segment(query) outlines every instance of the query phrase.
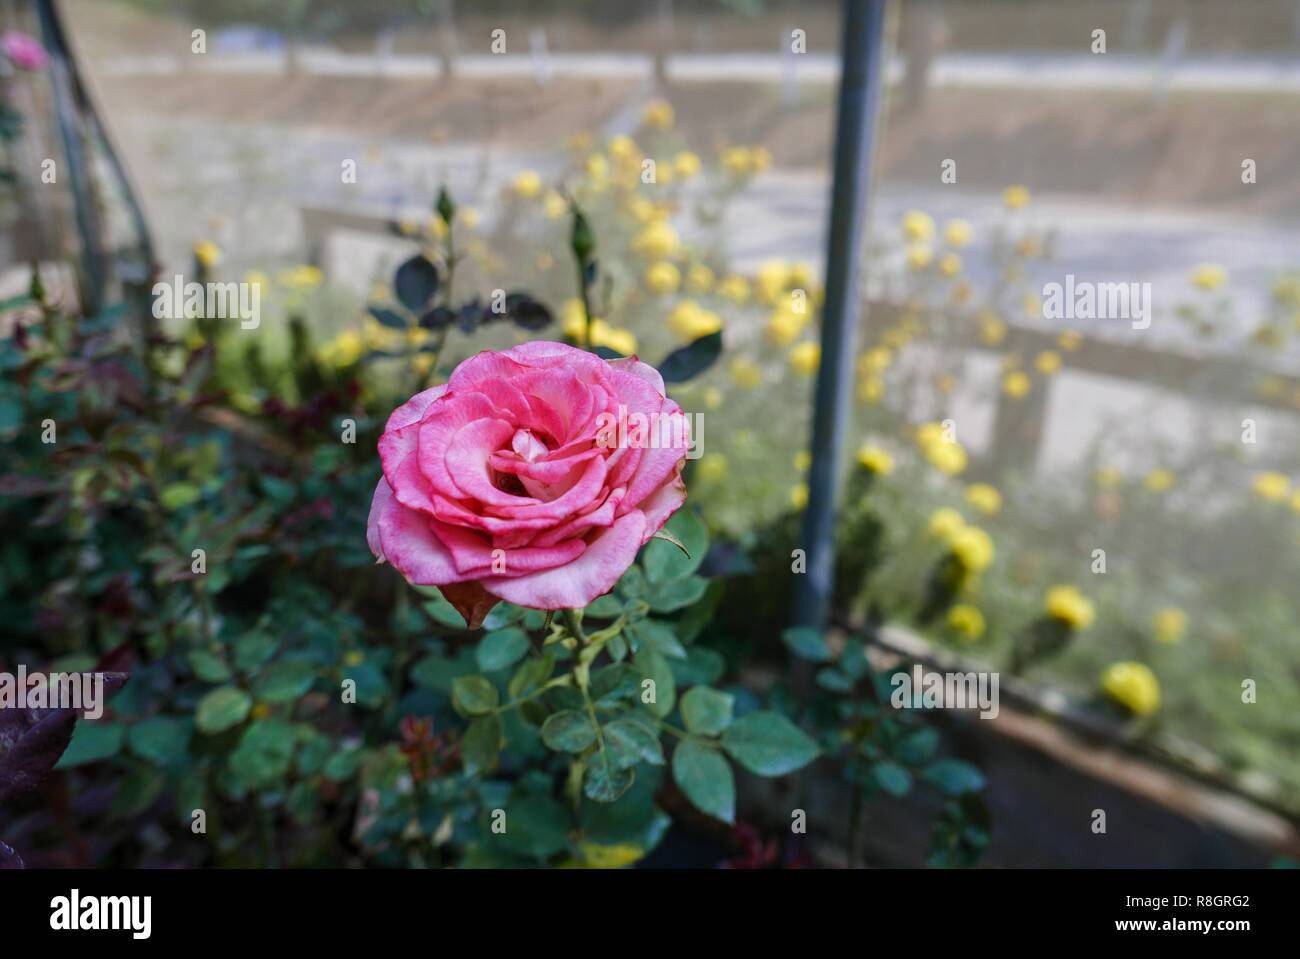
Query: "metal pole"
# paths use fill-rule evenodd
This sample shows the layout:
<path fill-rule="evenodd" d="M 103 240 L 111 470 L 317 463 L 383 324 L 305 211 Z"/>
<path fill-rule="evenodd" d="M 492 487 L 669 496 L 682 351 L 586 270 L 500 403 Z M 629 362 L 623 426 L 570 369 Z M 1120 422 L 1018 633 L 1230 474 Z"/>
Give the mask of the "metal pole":
<path fill-rule="evenodd" d="M 794 611 L 795 625 L 824 627 L 829 617 L 834 568 L 835 485 L 851 404 L 855 357 L 856 323 L 859 306 L 859 265 L 873 159 L 876 122 L 882 83 L 883 37 L 887 0 L 845 0 L 841 76 L 838 102 L 833 185 L 831 199 L 820 363 L 816 385 L 808 500 L 803 529 L 808 571 L 797 578 Z"/>

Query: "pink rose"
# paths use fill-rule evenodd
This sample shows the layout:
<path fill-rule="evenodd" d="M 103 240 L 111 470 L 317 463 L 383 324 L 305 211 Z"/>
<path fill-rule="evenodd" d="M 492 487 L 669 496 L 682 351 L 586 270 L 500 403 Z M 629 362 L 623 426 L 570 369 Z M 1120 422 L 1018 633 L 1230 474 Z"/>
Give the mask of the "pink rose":
<path fill-rule="evenodd" d="M 48 56 L 39 41 L 25 34 L 14 31 L 10 31 L 0 36 L 0 51 L 18 67 L 31 70 L 40 70 L 48 64 Z"/>
<path fill-rule="evenodd" d="M 385 475 L 377 485 L 368 521 L 367 540 L 379 561 L 390 561 L 412 585 L 437 585 L 473 629 L 500 599 L 535 609 L 581 608 L 610 589 L 633 562 L 638 551 L 686 500 L 680 473 L 689 443 L 686 415 L 666 394 L 658 371 L 634 358 L 606 361 L 589 352 L 553 342 L 530 342 L 503 352 L 484 351 L 462 362 L 444 385 L 421 392 L 391 414 L 378 445 Z"/>

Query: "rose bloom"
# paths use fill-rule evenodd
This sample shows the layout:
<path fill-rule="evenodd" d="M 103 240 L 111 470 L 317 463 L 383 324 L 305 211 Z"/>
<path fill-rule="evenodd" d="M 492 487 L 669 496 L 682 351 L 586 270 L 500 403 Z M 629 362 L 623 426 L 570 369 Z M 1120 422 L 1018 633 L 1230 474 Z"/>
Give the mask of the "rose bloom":
<path fill-rule="evenodd" d="M 503 352 L 484 351 L 460 363 L 447 383 L 419 393 L 392 413 L 378 446 L 385 474 L 376 487 L 366 537 L 379 562 L 390 561 L 412 585 L 437 585 L 473 629 L 500 599 L 535 609 L 580 608 L 611 589 L 644 545 L 686 499 L 680 475 L 689 442 L 686 415 L 667 397 L 658 371 L 633 357 L 608 362 L 591 353 L 555 342 L 530 342 Z"/>
<path fill-rule="evenodd" d="M 21 32 L 11 31 L 0 36 L 0 51 L 18 67 L 30 70 L 44 69 L 48 62 L 48 55 L 38 40 Z"/>

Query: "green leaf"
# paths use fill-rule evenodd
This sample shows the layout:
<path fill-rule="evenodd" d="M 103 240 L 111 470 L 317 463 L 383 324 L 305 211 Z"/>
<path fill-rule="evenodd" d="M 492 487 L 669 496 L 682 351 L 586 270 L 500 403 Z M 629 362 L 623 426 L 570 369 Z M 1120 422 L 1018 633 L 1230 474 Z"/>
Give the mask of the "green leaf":
<path fill-rule="evenodd" d="M 193 723 L 187 719 L 162 716 L 154 716 L 139 722 L 130 728 L 127 739 L 130 750 L 138 756 L 159 766 L 163 766 L 184 755 L 193 729 Z"/>
<path fill-rule="evenodd" d="M 267 719 L 254 722 L 244 731 L 239 744 L 229 759 L 231 771 L 243 782 L 253 789 L 268 789 L 281 784 L 288 774 L 296 741 L 295 729 L 289 724 L 279 719 Z"/>
<path fill-rule="evenodd" d="M 734 699 L 732 695 L 704 686 L 697 686 L 690 689 L 681 697 L 680 709 L 687 728 L 690 732 L 702 735 L 716 736 L 722 733 L 732 721 Z"/>
<path fill-rule="evenodd" d="M 540 658 L 527 660 L 517 669 L 508 684 L 507 693 L 510 700 L 515 700 L 545 684 L 552 676 L 556 659 L 553 650 L 547 650 Z"/>
<path fill-rule="evenodd" d="M 427 614 L 439 624 L 461 630 L 465 630 L 465 620 L 450 602 L 434 587 L 427 587 L 435 591 L 434 595 L 421 605 Z"/>
<path fill-rule="evenodd" d="M 628 663 L 614 663 L 592 673 L 589 694 L 598 708 L 610 708 L 636 699 L 640 692 L 641 676 L 635 665 Z"/>
<path fill-rule="evenodd" d="M 733 823 L 735 816 L 735 785 L 732 770 L 719 751 L 692 740 L 684 740 L 677 745 L 672 758 L 673 778 L 688 800 L 700 810 L 727 823 Z"/>
<path fill-rule="evenodd" d="M 983 774 L 974 766 L 961 760 L 943 759 L 931 764 L 925 771 L 922 778 L 945 794 L 951 796 L 959 796 L 964 793 L 975 792 L 983 788 L 985 781 Z"/>
<path fill-rule="evenodd" d="M 893 755 L 898 761 L 907 765 L 916 765 L 927 760 L 934 752 L 937 747 L 939 737 L 937 731 L 930 727 L 922 727 L 912 731 L 899 740 L 893 750 Z"/>
<path fill-rule="evenodd" d="M 228 664 L 221 658 L 211 653 L 199 650 L 190 653 L 187 658 L 188 662 L 196 677 L 205 682 L 217 683 L 229 680 L 233 674 Z"/>
<path fill-rule="evenodd" d="M 722 349 L 722 334 L 720 330 L 699 338 L 689 344 L 670 353 L 657 367 L 665 383 L 678 383 L 688 381 L 710 367 L 720 356 Z"/>
<path fill-rule="evenodd" d="M 653 583 L 670 581 L 683 578 L 694 573 L 702 562 L 708 547 L 708 535 L 706 525 L 693 508 L 687 506 L 677 510 L 665 524 L 664 529 L 680 541 L 690 556 L 671 542 L 660 539 L 653 539 L 643 547 L 642 564 L 648 580 Z"/>
<path fill-rule="evenodd" d="M 454 679 L 452 686 L 452 703 L 457 712 L 466 716 L 474 716 L 489 713 L 499 705 L 499 698 L 496 688 L 486 678 L 479 676 L 465 676 Z"/>
<path fill-rule="evenodd" d="M 287 702 L 298 698 L 310 688 L 316 676 L 315 668 L 306 662 L 287 661 L 274 663 L 265 669 L 258 678 L 256 684 L 257 699 L 272 703 Z"/>
<path fill-rule="evenodd" d="M 688 649 L 686 660 L 670 660 L 669 665 L 678 686 L 708 685 L 717 681 L 723 674 L 726 662 L 718 651 L 705 647 L 693 646 Z"/>
<path fill-rule="evenodd" d="M 672 712 L 676 699 L 676 682 L 668 662 L 660 653 L 648 646 L 642 646 L 633 657 L 632 664 L 638 672 L 638 699 L 646 696 L 645 680 L 653 681 L 654 701 L 647 703 L 655 714 L 662 718 Z"/>
<path fill-rule="evenodd" d="M 602 730 L 605 739 L 610 746 L 625 755 L 631 757 L 633 763 L 643 760 L 658 765 L 664 764 L 665 760 L 661 745 L 655 732 L 643 723 L 631 718 L 625 718 L 603 725 Z"/>
<path fill-rule="evenodd" d="M 896 797 L 900 797 L 906 794 L 911 788 L 911 775 L 904 767 L 892 762 L 883 762 L 875 764 L 872 768 L 872 775 L 875 782 L 884 792 Z"/>
<path fill-rule="evenodd" d="M 491 672 L 508 667 L 526 655 L 529 649 L 529 642 L 525 633 L 517 628 L 505 628 L 486 634 L 478 645 L 475 653 L 476 661 L 483 672 Z"/>
<path fill-rule="evenodd" d="M 239 638 L 236 642 L 234 652 L 234 660 L 236 668 L 245 672 L 253 672 L 265 663 L 274 653 L 279 641 L 275 636 L 260 630 L 252 630 Z"/>
<path fill-rule="evenodd" d="M 722 736 L 722 746 L 739 763 L 756 774 L 766 776 L 780 776 L 806 765 L 819 755 L 820 751 L 816 743 L 782 714 L 769 711 L 759 711 L 746 714 L 735 720 Z"/>
<path fill-rule="evenodd" d="M 685 578 L 667 582 L 651 583 L 646 590 L 644 598 L 654 612 L 667 613 L 688 607 L 703 597 L 709 585 L 708 579 L 698 576 L 692 575 Z"/>
<path fill-rule="evenodd" d="M 783 630 L 781 637 L 786 646 L 798 657 L 815 662 L 828 662 L 833 660 L 833 655 L 820 630 L 810 627 L 794 627 Z"/>
<path fill-rule="evenodd" d="M 197 728 L 202 732 L 210 734 L 220 732 L 239 724 L 247 718 L 252 705 L 252 700 L 248 693 L 238 687 L 227 685 L 213 690 L 204 696 L 197 704 L 195 718 Z"/>
<path fill-rule="evenodd" d="M 666 623 L 653 619 L 645 619 L 627 630 L 640 644 L 646 644 L 668 658 L 685 659 L 687 655 L 685 647 L 679 642 L 672 628 Z"/>
<path fill-rule="evenodd" d="M 576 710 L 563 710 L 548 717 L 542 726 L 541 733 L 542 740 L 549 748 L 561 752 L 579 753 L 590 747 L 596 740 L 596 733 L 587 715 Z"/>
<path fill-rule="evenodd" d="M 476 719 L 470 723 L 462 743 L 462 755 L 464 772 L 471 776 L 483 774 L 491 771 L 496 767 L 500 751 L 504 743 L 504 723 L 501 714 L 491 714 Z"/>
<path fill-rule="evenodd" d="M 163 508 L 169 512 L 177 510 L 197 502 L 201 494 L 199 487 L 189 483 L 173 483 L 163 488 L 160 494 L 160 500 Z"/>
<path fill-rule="evenodd" d="M 75 725 L 70 743 L 59 759 L 55 768 L 65 768 L 106 759 L 116 755 L 120 750 L 124 740 L 125 726 L 119 722 L 78 721 Z"/>
<path fill-rule="evenodd" d="M 609 750 L 601 750 L 590 758 L 585 770 L 583 788 L 584 794 L 593 801 L 607 803 L 616 801 L 634 782 L 634 770 L 630 767 L 620 767 Z"/>
<path fill-rule="evenodd" d="M 394 289 L 398 299 L 407 309 L 414 313 L 420 314 L 437 292 L 439 287 L 439 276 L 435 265 L 420 253 L 399 266 L 394 277 Z"/>

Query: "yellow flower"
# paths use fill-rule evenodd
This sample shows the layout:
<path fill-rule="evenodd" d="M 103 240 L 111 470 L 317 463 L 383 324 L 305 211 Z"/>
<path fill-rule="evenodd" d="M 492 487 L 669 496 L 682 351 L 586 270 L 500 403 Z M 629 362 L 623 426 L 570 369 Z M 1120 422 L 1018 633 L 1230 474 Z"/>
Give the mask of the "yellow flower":
<path fill-rule="evenodd" d="M 913 241 L 920 241 L 929 240 L 935 233 L 935 222 L 929 214 L 918 210 L 911 210 L 904 215 L 901 225 L 904 237 Z"/>
<path fill-rule="evenodd" d="M 710 387 L 705 391 L 704 400 L 706 407 L 710 409 L 718 409 L 723 405 L 724 399 L 724 395 L 721 390 L 715 387 Z"/>
<path fill-rule="evenodd" d="M 1061 349 L 1072 352 L 1078 349 L 1082 342 L 1082 338 L 1080 334 L 1073 330 L 1064 330 L 1057 336 L 1057 342 Z"/>
<path fill-rule="evenodd" d="M 961 219 L 954 219 L 947 222 L 944 229 L 944 237 L 946 244 L 959 249 L 967 245 L 972 237 L 972 227 L 968 221 Z"/>
<path fill-rule="evenodd" d="M 650 224 L 635 237 L 632 244 L 634 250 L 647 259 L 660 260 L 673 256 L 678 252 L 680 245 L 678 234 L 670 224 L 662 220 Z"/>
<path fill-rule="evenodd" d="M 308 265 L 301 265 L 290 269 L 282 271 L 277 275 L 278 282 L 285 286 L 298 290 L 314 287 L 323 282 L 323 273 L 319 268 Z"/>
<path fill-rule="evenodd" d="M 1252 483 L 1252 490 L 1257 497 L 1268 502 L 1279 502 L 1286 498 L 1290 489 L 1290 482 L 1287 476 L 1278 472 L 1270 471 L 1257 474 Z"/>
<path fill-rule="evenodd" d="M 995 551 L 993 540 L 983 529 L 971 526 L 963 526 L 948 538 L 947 545 L 962 567 L 968 574 L 978 574 L 987 568 L 993 562 Z"/>
<path fill-rule="evenodd" d="M 463 226 L 468 229 L 474 229 L 480 223 L 480 216 L 479 212 L 476 208 L 467 206 L 460 209 L 458 215 L 458 219 Z"/>
<path fill-rule="evenodd" d="M 1300 513 L 1300 490 L 1297 490 L 1290 500 L 1290 506 L 1293 511 Z"/>
<path fill-rule="evenodd" d="M 512 181 L 512 187 L 516 195 L 525 199 L 532 199 L 538 197 L 542 190 L 542 182 L 538 173 L 531 170 L 526 170 L 517 174 Z"/>
<path fill-rule="evenodd" d="M 985 345 L 996 345 L 1005 338 L 1007 330 L 1006 324 L 998 317 L 990 311 L 983 311 L 977 318 L 979 340 Z"/>
<path fill-rule="evenodd" d="M 894 461 L 892 455 L 887 451 L 880 447 L 864 443 L 857 452 L 857 459 L 858 463 L 873 473 L 880 475 L 888 475 L 894 469 Z"/>
<path fill-rule="evenodd" d="M 1228 279 L 1228 271 L 1219 264 L 1200 264 L 1193 268 L 1190 281 L 1196 286 L 1204 290 L 1211 291 L 1216 289 L 1226 283 Z"/>
<path fill-rule="evenodd" d="M 772 163 L 772 156 L 770 151 L 765 147 L 760 145 L 751 148 L 750 163 L 751 167 L 754 172 L 762 172 L 768 169 Z"/>
<path fill-rule="evenodd" d="M 968 604 L 956 604 L 948 611 L 947 620 L 948 626 L 968 641 L 978 640 L 983 634 L 986 626 L 982 612 L 975 606 Z"/>
<path fill-rule="evenodd" d="M 931 514 L 928 524 L 928 530 L 931 535 L 948 542 L 958 531 L 965 527 L 965 520 L 957 510 L 947 507 L 943 507 Z"/>
<path fill-rule="evenodd" d="M 938 469 L 947 475 L 952 476 L 960 474 L 968 464 L 968 457 L 963 447 L 955 442 L 941 442 L 929 446 L 925 451 L 926 458 Z"/>
<path fill-rule="evenodd" d="M 878 346 L 865 351 L 859 358 L 857 368 L 859 375 L 865 375 L 882 372 L 892 364 L 892 351 L 886 347 Z"/>
<path fill-rule="evenodd" d="M 193 249 L 194 256 L 203 267 L 209 269 L 221 261 L 222 256 L 220 248 L 211 241 L 204 240 L 196 244 Z"/>
<path fill-rule="evenodd" d="M 694 300 L 684 300 L 677 304 L 669 314 L 668 323 L 671 330 L 680 338 L 689 342 L 718 331 L 721 327 L 721 320 L 717 314 L 703 309 Z"/>
<path fill-rule="evenodd" d="M 761 265 L 755 279 L 759 301 L 767 305 L 775 303 L 779 295 L 790 287 L 788 281 L 790 271 L 788 265 L 782 261 L 770 260 Z"/>
<path fill-rule="evenodd" d="M 1051 617 L 1076 629 L 1087 629 L 1095 620 L 1095 609 L 1091 601 L 1082 595 L 1074 586 L 1059 585 L 1050 589 L 1046 594 L 1045 603 L 1047 611 Z"/>
<path fill-rule="evenodd" d="M 964 499 L 979 511 L 988 515 L 993 515 L 1000 511 L 1002 499 L 998 490 L 989 484 L 977 483 L 967 487 L 964 494 Z"/>
<path fill-rule="evenodd" d="M 791 309 L 779 307 L 773 310 L 764 329 L 768 340 L 776 346 L 787 346 L 795 340 L 806 324 L 807 316 L 794 313 Z"/>
<path fill-rule="evenodd" d="M 1164 492 L 1171 488 L 1174 482 L 1174 475 L 1169 469 L 1159 468 L 1149 472 L 1144 479 L 1144 484 L 1147 489 L 1153 492 Z"/>
<path fill-rule="evenodd" d="M 811 453 L 806 450 L 801 450 L 794 455 L 793 464 L 796 470 L 802 472 L 806 471 L 811 464 Z"/>
<path fill-rule="evenodd" d="M 357 362 L 365 351 L 365 343 L 359 332 L 354 329 L 346 329 L 320 347 L 316 352 L 317 359 L 324 364 L 341 368 L 349 366 Z"/>
<path fill-rule="evenodd" d="M 711 290 L 715 282 L 714 272 L 708 266 L 701 264 L 696 264 L 688 269 L 686 281 L 687 288 L 694 292 L 706 293 Z"/>
<path fill-rule="evenodd" d="M 611 327 L 602 320 L 594 320 L 592 326 L 592 345 L 597 346 L 604 346 L 626 356 L 633 356 L 637 351 L 637 339 L 630 331 Z"/>
<path fill-rule="evenodd" d="M 697 469 L 700 478 L 706 482 L 715 483 L 720 482 L 725 478 L 727 471 L 727 461 L 725 455 L 718 453 L 710 453 L 700 458 Z"/>
<path fill-rule="evenodd" d="M 262 287 L 270 285 L 270 280 L 266 273 L 260 270 L 248 270 L 244 276 L 244 282 L 251 287 Z M 372 298 L 377 299 L 385 299 L 388 295 L 388 288 L 382 284 L 376 284 L 372 291 Z M 378 292 L 378 296 L 376 296 L 376 288 Z"/>
<path fill-rule="evenodd" d="M 725 170 L 735 176 L 742 177 L 748 175 L 753 169 L 753 156 L 750 150 L 743 146 L 734 146 L 723 150 L 720 156 L 720 162 Z"/>
<path fill-rule="evenodd" d="M 647 289 L 660 294 L 669 294 L 675 292 L 680 284 L 680 272 L 671 262 L 661 261 L 651 265 L 645 272 L 644 281 Z"/>
<path fill-rule="evenodd" d="M 569 208 L 562 194 L 553 189 L 547 191 L 543 199 L 543 209 L 547 218 L 551 220 L 557 220 L 563 217 Z"/>
<path fill-rule="evenodd" d="M 687 151 L 683 151 L 676 154 L 673 160 L 673 169 L 677 175 L 689 179 L 699 174 L 701 167 L 700 158 L 694 153 Z"/>
<path fill-rule="evenodd" d="M 945 441 L 943 424 L 936 422 L 928 422 L 917 427 L 916 438 L 917 443 L 923 450 Z"/>
<path fill-rule="evenodd" d="M 909 268 L 917 271 L 922 270 L 930 264 L 933 258 L 933 252 L 930 246 L 925 243 L 918 242 L 909 245 L 906 252 L 906 261 Z"/>
<path fill-rule="evenodd" d="M 561 318 L 560 322 L 561 330 L 566 336 L 579 342 L 585 341 L 586 329 L 586 315 L 582 302 L 577 299 L 568 299 L 561 306 Z"/>
<path fill-rule="evenodd" d="M 1094 475 L 1094 481 L 1097 486 L 1102 489 L 1110 489 L 1119 486 L 1123 480 L 1123 475 L 1121 470 L 1115 467 L 1100 467 Z"/>
<path fill-rule="evenodd" d="M 1012 370 L 1004 375 L 1002 387 L 1005 393 L 1014 398 L 1021 398 L 1029 391 L 1031 384 L 1029 377 L 1021 370 Z"/>
<path fill-rule="evenodd" d="M 1106 695 L 1137 715 L 1148 715 L 1156 710 L 1160 703 L 1160 687 L 1155 675 L 1146 665 L 1135 662 L 1120 662 L 1112 665 L 1105 670 L 1101 678 L 1101 688 Z"/>
<path fill-rule="evenodd" d="M 593 153 L 586 158 L 585 167 L 588 178 L 599 183 L 604 181 L 608 178 L 610 170 L 609 162 L 606 156 L 600 153 Z"/>
<path fill-rule="evenodd" d="M 738 305 L 744 305 L 750 298 L 750 286 L 748 281 L 743 277 L 735 274 L 731 274 L 723 278 L 718 286 L 718 294 Z"/>
<path fill-rule="evenodd" d="M 1181 641 L 1186 629 L 1187 617 L 1184 611 L 1176 607 L 1167 607 L 1158 611 L 1154 618 L 1153 627 L 1156 640 L 1163 644 L 1173 644 Z"/>
<path fill-rule="evenodd" d="M 939 266 L 940 272 L 947 276 L 954 276 L 961 272 L 962 266 L 962 262 L 961 257 L 954 253 L 946 253 L 939 259 Z"/>
<path fill-rule="evenodd" d="M 733 358 L 730 364 L 729 371 L 732 380 L 739 386 L 746 389 L 752 389 L 761 384 L 762 378 L 760 369 L 746 358 L 738 356 Z"/>
<path fill-rule="evenodd" d="M 674 107 L 667 100 L 657 99 L 647 105 L 642 114 L 642 123 L 653 130 L 666 131 L 672 128 L 675 117 Z"/>
<path fill-rule="evenodd" d="M 790 352 L 789 361 L 792 368 L 798 373 L 806 375 L 816 372 L 820 359 L 820 346 L 813 342 L 805 341 L 797 344 Z"/>
<path fill-rule="evenodd" d="M 795 510 L 801 511 L 806 507 L 809 496 L 809 489 L 806 483 L 800 483 L 792 487 L 790 495 L 791 504 Z"/>
<path fill-rule="evenodd" d="M 883 381 L 879 376 L 871 375 L 863 378 L 859 386 L 858 395 L 863 402 L 874 403 L 883 395 L 884 385 Z"/>
<path fill-rule="evenodd" d="M 1002 199 L 1005 206 L 1010 209 L 1019 209 L 1024 207 L 1029 202 L 1030 194 L 1026 187 L 1019 185 L 1013 185 L 1008 187 L 1003 191 Z"/>
<path fill-rule="evenodd" d="M 617 162 L 624 162 L 640 159 L 640 149 L 632 138 L 624 134 L 618 134 L 611 138 L 608 144 L 609 155 Z"/>
<path fill-rule="evenodd" d="M 1039 353 L 1035 360 L 1035 367 L 1042 375 L 1050 375 L 1057 371 L 1061 365 L 1061 358 L 1059 354 L 1051 350 L 1046 350 Z"/>

